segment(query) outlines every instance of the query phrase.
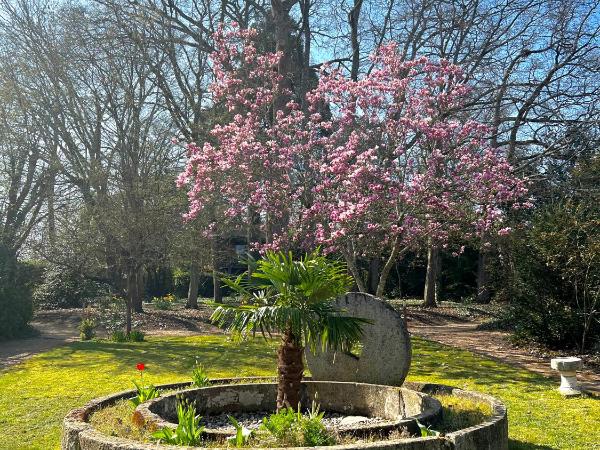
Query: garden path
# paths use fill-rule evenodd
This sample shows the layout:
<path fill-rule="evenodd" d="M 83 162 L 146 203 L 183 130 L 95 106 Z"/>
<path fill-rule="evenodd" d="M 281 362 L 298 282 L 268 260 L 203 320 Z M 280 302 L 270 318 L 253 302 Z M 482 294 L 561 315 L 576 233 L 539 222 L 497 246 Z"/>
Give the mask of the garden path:
<path fill-rule="evenodd" d="M 30 357 L 35 354 L 46 351 L 65 344 L 78 338 L 78 332 L 77 327 L 81 319 L 81 312 L 71 312 L 67 314 L 63 311 L 45 311 L 36 315 L 30 324 L 33 329 L 33 336 L 31 337 L 0 342 L 0 369 L 16 364 Z"/>
<path fill-rule="evenodd" d="M 541 355 L 535 350 L 516 347 L 509 342 L 509 334 L 501 331 L 490 331 L 477 329 L 479 321 L 456 322 L 448 321 L 436 324 L 425 323 L 420 319 L 411 318 L 410 311 L 408 324 L 411 334 L 442 343 L 446 345 L 468 350 L 476 354 L 482 355 L 507 364 L 521 367 L 557 380 L 557 388 L 559 377 L 558 373 L 550 368 L 550 360 L 554 355 Z M 587 369 L 578 374 L 578 378 L 587 391 L 596 396 L 600 396 L 600 373 Z"/>
<path fill-rule="evenodd" d="M 83 315 L 83 310 L 79 309 L 37 311 L 30 325 L 34 329 L 31 337 L 0 342 L 0 369 L 17 364 L 38 353 L 44 352 L 79 339 L 78 327 Z M 169 310 L 156 310 L 152 306 L 144 305 L 145 312 L 140 314 L 134 314 L 133 319 L 134 328 L 142 329 L 147 335 L 176 336 L 183 336 L 218 333 L 221 331 L 209 323 L 211 309 L 203 305 L 197 310 L 184 309 L 180 304 Z M 97 329 L 98 336 L 104 337 L 108 333 L 103 329 Z M 88 310 L 87 314 L 95 315 L 94 310 Z"/>

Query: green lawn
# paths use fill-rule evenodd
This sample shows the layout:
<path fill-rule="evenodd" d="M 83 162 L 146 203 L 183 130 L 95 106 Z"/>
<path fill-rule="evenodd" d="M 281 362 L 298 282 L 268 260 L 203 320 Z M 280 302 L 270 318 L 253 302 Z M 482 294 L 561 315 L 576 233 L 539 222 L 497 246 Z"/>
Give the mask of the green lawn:
<path fill-rule="evenodd" d="M 78 342 L 34 357 L 22 364 L 0 374 L 0 449 L 51 449 L 59 446 L 61 420 L 67 411 L 95 397 L 132 387 L 131 380 L 137 377 L 136 362 L 145 362 L 147 367 L 146 378 L 155 384 L 186 380 L 196 357 L 208 368 L 212 377 L 260 375 L 273 374 L 275 362 L 274 353 L 275 343 L 266 344 L 260 340 L 236 345 L 223 336 L 200 336 L 188 338 L 152 338 L 142 343 Z M 438 382 L 477 390 L 501 397 L 509 407 L 511 449 L 600 449 L 600 400 L 588 398 L 564 400 L 556 391 L 556 382 L 525 370 L 516 369 L 470 353 L 420 339 L 413 338 L 413 362 L 409 380 Z"/>

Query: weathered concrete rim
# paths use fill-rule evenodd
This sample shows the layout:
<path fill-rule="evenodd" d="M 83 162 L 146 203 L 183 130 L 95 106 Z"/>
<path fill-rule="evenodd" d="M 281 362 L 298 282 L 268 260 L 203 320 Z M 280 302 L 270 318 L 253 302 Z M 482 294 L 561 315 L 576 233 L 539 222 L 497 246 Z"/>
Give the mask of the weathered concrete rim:
<path fill-rule="evenodd" d="M 385 433 L 398 428 L 404 427 L 412 434 L 420 434 L 418 422 L 428 425 L 435 423 L 441 417 L 441 405 L 439 401 L 422 392 L 411 390 L 404 387 L 389 386 L 365 383 L 330 381 L 319 381 L 303 380 L 303 390 L 314 389 L 319 394 L 319 388 L 325 388 L 325 392 L 333 387 L 347 393 L 345 399 L 358 392 L 358 396 L 369 397 L 369 391 L 374 389 L 385 396 L 385 403 L 391 401 L 397 404 L 384 408 L 378 406 L 369 408 L 369 412 L 379 411 L 380 418 L 387 414 L 389 422 L 382 424 L 358 424 L 352 429 L 342 429 L 337 431 L 342 435 L 349 435 L 362 436 L 374 433 Z M 170 428 L 175 429 L 177 425 L 155 411 L 170 402 L 173 409 L 173 400 L 177 397 L 182 396 L 190 398 L 202 393 L 213 391 L 214 397 L 228 393 L 247 394 L 254 392 L 254 396 L 261 397 L 264 390 L 271 391 L 273 398 L 268 404 L 275 404 L 276 383 L 237 383 L 233 385 L 220 385 L 186 389 L 158 397 L 143 403 L 137 406 L 134 413 L 136 423 L 143 424 L 150 429 Z M 205 433 L 213 439 L 221 439 L 234 434 L 229 431 L 206 428 Z M 412 409 L 418 408 L 418 414 L 407 412 L 408 406 Z M 236 405 L 240 404 L 238 399 Z"/>
<path fill-rule="evenodd" d="M 472 435 L 477 435 L 490 433 L 496 436 L 505 442 L 505 447 L 489 447 L 492 448 L 508 448 L 508 426 L 507 407 L 498 399 L 490 395 L 475 391 L 471 391 L 439 384 L 412 382 L 407 382 L 403 384 L 411 389 L 433 395 L 440 394 L 447 394 L 463 398 L 477 400 L 491 405 L 492 413 L 488 420 L 477 425 L 446 434 L 445 438 L 451 441 L 457 449 L 470 448 L 459 445 L 471 439 Z"/>
<path fill-rule="evenodd" d="M 468 391 L 445 385 L 428 383 L 406 382 L 403 386 L 416 391 L 431 394 L 449 394 L 486 402 L 492 407 L 492 416 L 486 421 L 478 425 L 450 433 L 444 436 L 380 441 L 357 444 L 338 445 L 326 447 L 304 447 L 290 448 L 289 450 L 398 450 L 478 450 L 484 448 L 488 450 L 508 450 L 508 429 L 507 410 L 504 404 L 493 396 L 473 391 Z M 87 422 L 91 414 L 99 409 L 110 406 L 119 400 L 131 397 L 136 393 L 133 389 L 93 400 L 81 408 L 73 410 L 65 417 L 61 448 L 63 450 L 155 450 L 159 449 L 178 450 L 197 450 L 197 447 L 174 446 L 143 443 L 124 438 L 119 438 L 101 434 Z M 191 382 L 157 385 L 159 389 L 184 389 L 192 386 Z M 226 384 L 239 382 L 240 378 L 216 379 L 212 383 Z M 248 377 L 241 380 L 262 381 L 273 380 L 273 377 Z M 274 449 L 254 448 L 248 450 L 278 450 Z"/>

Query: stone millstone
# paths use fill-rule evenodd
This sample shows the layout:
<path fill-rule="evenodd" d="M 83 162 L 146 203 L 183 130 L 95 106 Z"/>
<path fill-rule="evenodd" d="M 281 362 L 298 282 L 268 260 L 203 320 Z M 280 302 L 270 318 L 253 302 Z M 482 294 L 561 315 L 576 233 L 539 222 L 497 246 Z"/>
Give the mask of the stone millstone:
<path fill-rule="evenodd" d="M 314 355 L 307 348 L 306 353 L 307 364 L 314 380 L 325 380 L 369 383 L 396 386 L 401 386 L 408 373 L 412 355 L 410 337 L 403 317 L 387 303 L 369 294 L 357 293 L 350 293 L 337 299 L 336 303 L 347 315 L 369 319 L 372 323 L 363 326 L 362 351 L 359 356 L 329 350 L 323 353 L 319 347 Z"/>

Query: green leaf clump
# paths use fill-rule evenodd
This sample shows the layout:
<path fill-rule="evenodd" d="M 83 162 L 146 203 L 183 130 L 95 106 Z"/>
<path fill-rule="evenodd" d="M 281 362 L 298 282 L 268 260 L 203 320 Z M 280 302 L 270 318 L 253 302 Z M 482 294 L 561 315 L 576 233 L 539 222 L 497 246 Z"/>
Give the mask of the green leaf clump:
<path fill-rule="evenodd" d="M 153 433 L 152 437 L 160 443 L 175 445 L 196 446 L 202 444 L 202 437 L 205 427 L 200 424 L 202 417 L 196 414 L 196 409 L 194 404 L 179 400 L 177 408 L 178 426 L 174 429 L 166 427 Z"/>

